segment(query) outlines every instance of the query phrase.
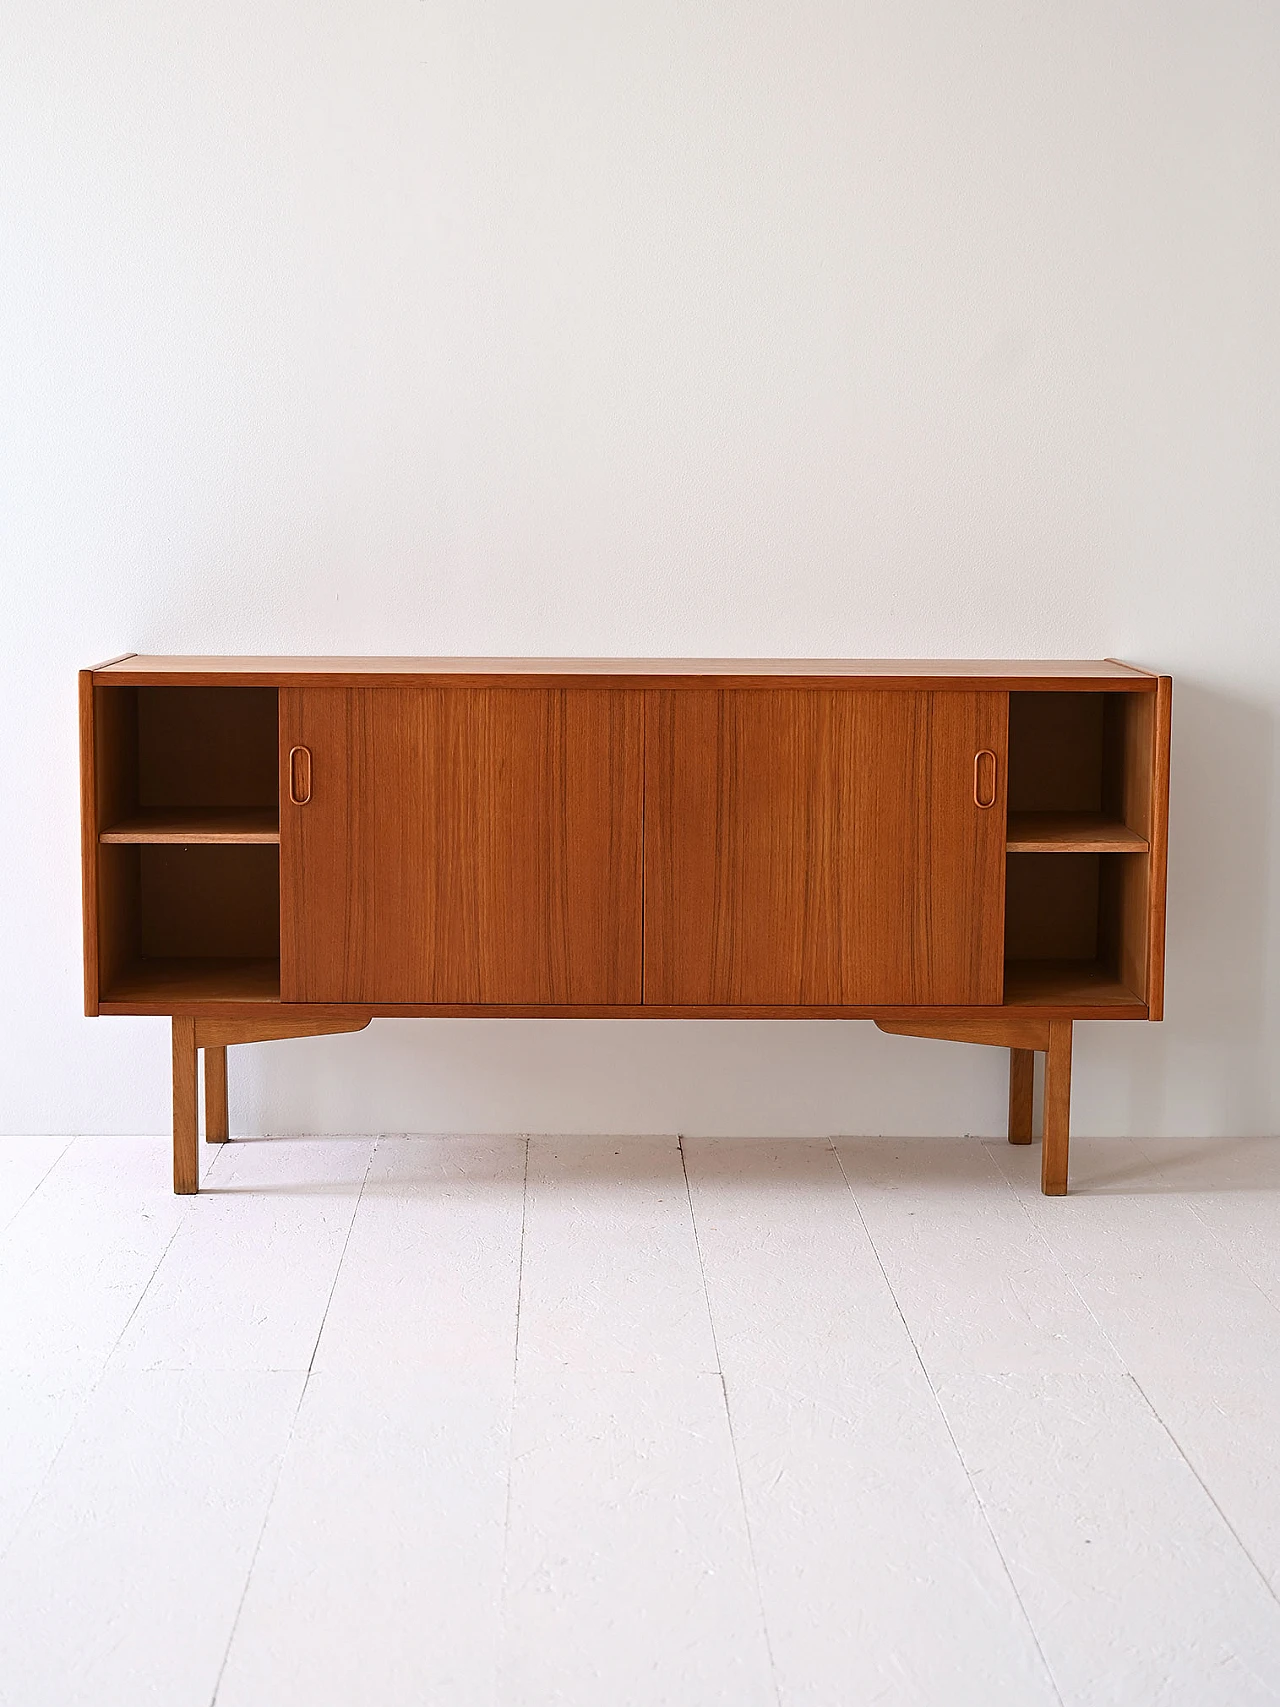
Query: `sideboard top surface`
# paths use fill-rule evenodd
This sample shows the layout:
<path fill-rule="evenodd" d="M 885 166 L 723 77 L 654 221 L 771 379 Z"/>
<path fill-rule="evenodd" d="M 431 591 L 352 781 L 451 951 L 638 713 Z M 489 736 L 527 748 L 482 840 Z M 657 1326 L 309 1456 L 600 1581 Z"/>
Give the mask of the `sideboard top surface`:
<path fill-rule="evenodd" d="M 489 658 L 222 656 L 193 657 L 131 654 L 94 668 L 93 679 L 97 685 L 162 686 L 193 682 L 245 686 L 466 684 L 518 685 L 535 679 L 540 686 L 573 685 L 596 679 L 615 687 L 777 686 L 855 685 L 861 681 L 879 688 L 995 689 L 1154 692 L 1157 675 L 1114 660 L 768 659 Z"/>

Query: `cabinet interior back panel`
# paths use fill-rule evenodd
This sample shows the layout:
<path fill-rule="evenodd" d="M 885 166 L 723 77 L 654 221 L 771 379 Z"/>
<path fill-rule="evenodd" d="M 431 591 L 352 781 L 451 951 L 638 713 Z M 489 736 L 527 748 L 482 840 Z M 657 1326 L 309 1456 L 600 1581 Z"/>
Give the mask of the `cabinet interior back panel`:
<path fill-rule="evenodd" d="M 180 688 L 145 687 L 138 690 L 138 806 L 145 807 L 275 806 L 277 790 L 277 694 L 273 688 L 231 688 L 194 685 Z"/>

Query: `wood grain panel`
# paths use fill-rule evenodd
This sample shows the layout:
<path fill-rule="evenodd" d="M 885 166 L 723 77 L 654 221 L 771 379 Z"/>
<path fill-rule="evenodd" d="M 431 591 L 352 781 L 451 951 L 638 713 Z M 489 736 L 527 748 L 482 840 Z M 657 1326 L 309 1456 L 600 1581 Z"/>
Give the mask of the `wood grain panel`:
<path fill-rule="evenodd" d="M 1066 1195 L 1068 1185 L 1073 1025 L 1071 1019 L 1054 1019 L 1049 1023 L 1049 1039 L 1045 1065 L 1042 1148 L 1042 1194 L 1047 1195 Z"/>
<path fill-rule="evenodd" d="M 228 1076 L 226 1047 L 222 1045 L 201 1045 L 198 1023 L 196 1029 L 196 1045 L 204 1049 L 205 1119 L 205 1142 L 216 1143 L 227 1142 L 229 1138 Z"/>
<path fill-rule="evenodd" d="M 138 944 L 142 960 L 201 958 L 267 959 L 279 953 L 279 886 L 277 849 L 270 844 L 234 845 L 198 844 L 189 845 L 147 844 L 137 849 L 141 880 L 141 914 Z"/>
<path fill-rule="evenodd" d="M 1172 678 L 1162 675 L 1158 680 L 1154 712 L 1151 818 L 1148 830 L 1150 845 L 1150 871 L 1148 901 L 1149 919 L 1145 994 L 1151 1020 L 1162 1020 L 1164 1000 L 1169 792 L 1170 780 Z"/>
<path fill-rule="evenodd" d="M 1145 1001 L 1147 984 L 1147 944 L 1149 924 L 1150 862 L 1146 852 L 1100 860 L 1099 909 L 1097 942 L 1099 959 L 1113 968 L 1120 981 Z"/>
<path fill-rule="evenodd" d="M 99 828 L 124 811 L 137 795 L 137 693 L 126 687 L 94 688 L 87 672 L 80 677 L 82 857 L 85 939 L 85 1013 L 96 1014 L 101 994 L 135 950 L 138 924 L 138 873 L 136 860 L 100 852 L 97 844 Z"/>
<path fill-rule="evenodd" d="M 136 804 L 138 792 L 138 693 L 126 688 L 94 689 L 93 699 L 94 729 L 96 827 L 100 829 L 126 815 Z"/>
<path fill-rule="evenodd" d="M 1009 962 L 1076 959 L 1092 961 L 1099 957 L 1099 898 L 1102 856 L 1088 853 L 1065 854 L 1010 854 L 1007 865 L 1005 908 L 1005 952 Z"/>
<path fill-rule="evenodd" d="M 188 1017 L 174 1017 L 171 1023 L 173 1124 L 173 1177 L 175 1194 L 190 1195 L 198 1192 L 199 1172 L 198 1107 L 198 1066 L 195 1039 L 195 1021 Z"/>
<path fill-rule="evenodd" d="M 181 808 L 167 807 L 140 809 L 107 823 L 99 835 L 102 844 L 179 844 L 266 844 L 279 842 L 278 814 L 274 804 L 270 806 L 219 808 L 189 807 Z"/>
<path fill-rule="evenodd" d="M 1108 729 L 1108 792 L 1110 809 L 1122 816 L 1125 823 L 1148 841 L 1148 856 L 1109 862 L 1103 873 L 1101 940 L 1104 954 L 1117 966 L 1121 980 L 1147 1002 L 1152 1020 L 1163 1017 L 1163 959 L 1167 850 L 1170 678 L 1159 678 L 1156 693 L 1137 696 L 1106 696 Z"/>
<path fill-rule="evenodd" d="M 87 1017 L 97 1016 L 99 1009 L 99 957 L 98 946 L 100 905 L 98 851 L 98 820 L 96 799 L 95 692 L 91 671 L 83 670 L 78 675 L 78 703 L 81 846 L 83 971 L 84 1008 Z"/>
<path fill-rule="evenodd" d="M 142 961 L 128 971 L 122 990 L 130 999 L 116 999 L 114 990 L 102 998 L 102 1015 L 166 1016 L 188 1014 L 200 1019 L 342 1018 L 360 1015 L 370 1019 L 438 1019 L 751 1020 L 804 1021 L 816 1019 L 966 1022 L 984 1018 L 1000 1021 L 1016 1018 L 1147 1021 L 1147 1005 L 1117 982 L 1113 971 L 1099 962 L 1011 962 L 1006 965 L 1006 1000 L 1001 1004 L 755 1005 L 381 1003 L 351 1004 L 279 1003 L 278 962 Z"/>
<path fill-rule="evenodd" d="M 1034 1050 L 1026 1048 L 1012 1048 L 1010 1053 L 1008 1141 L 1013 1144 L 1030 1144 L 1033 1136 L 1034 1073 Z"/>
<path fill-rule="evenodd" d="M 996 1003 L 1001 1000 L 1007 696 L 997 693 L 888 693 L 872 690 L 742 691 L 655 693 L 646 696 L 645 1002 L 657 1004 Z M 983 811 L 974 802 L 974 756 L 985 748 L 997 754 L 997 799 Z"/>
<path fill-rule="evenodd" d="M 291 746 L 306 746 L 312 754 L 312 798 L 300 807 L 281 788 L 282 997 L 289 1002 L 615 1003 L 641 1000 L 642 713 L 638 694 L 600 689 L 374 688 L 280 690 L 282 772 Z"/>
<path fill-rule="evenodd" d="M 1106 961 L 1064 960 L 1008 960 L 1005 967 L 1004 1007 L 1006 1011 L 1087 1018 L 1149 1018 L 1144 1000 L 1120 982 L 1113 967 Z"/>
<path fill-rule="evenodd" d="M 98 933 L 97 944 L 97 973 L 99 984 L 98 1005 L 112 995 L 127 967 L 139 957 L 141 933 L 141 877 L 139 849 L 125 846 L 103 846 L 97 850 Z"/>
<path fill-rule="evenodd" d="M 240 1013 L 246 1005 L 265 1013 L 279 1013 L 279 960 L 275 956 L 252 959 L 228 957 L 169 957 L 149 960 L 136 956 L 122 966 L 110 984 L 104 983 L 100 1007 L 102 1013 L 131 1013 L 164 1015 L 218 1012 Z"/>
<path fill-rule="evenodd" d="M 371 1022 L 368 1016 L 343 1019 L 302 1019 L 284 1016 L 284 1008 L 277 1008 L 275 1016 L 265 1021 L 209 1017 L 196 1019 L 196 1043 L 208 1052 L 244 1044 L 353 1033 L 366 1029 Z"/>
<path fill-rule="evenodd" d="M 1097 812 L 1103 807 L 1104 725 L 1108 696 L 1104 694 L 1054 691 L 1050 692 L 1017 692 L 1010 696 L 1008 805 L 1011 814 L 1050 812 Z"/>
<path fill-rule="evenodd" d="M 277 694 L 272 687 L 197 686 L 139 688 L 138 692 L 137 767 L 137 805 L 143 808 L 276 806 Z"/>
<path fill-rule="evenodd" d="M 1042 1050 L 1047 1047 L 1049 1021 L 1034 1019 L 1021 1014 L 1008 1017 L 902 1021 L 876 1020 L 877 1028 L 890 1035 L 969 1043 L 1010 1049 L 1016 1052 Z"/>
<path fill-rule="evenodd" d="M 1147 840 L 1118 820 L 1099 813 L 1009 813 L 1006 849 L 1011 853 L 1120 852 L 1147 852 Z"/>

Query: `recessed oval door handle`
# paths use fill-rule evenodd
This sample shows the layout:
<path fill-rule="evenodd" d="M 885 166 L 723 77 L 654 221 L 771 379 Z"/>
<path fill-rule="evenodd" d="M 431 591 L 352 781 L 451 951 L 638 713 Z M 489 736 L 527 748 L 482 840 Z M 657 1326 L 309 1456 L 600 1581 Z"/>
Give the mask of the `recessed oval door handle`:
<path fill-rule="evenodd" d="M 312 762 L 310 750 L 304 746 L 294 746 L 290 751 L 288 759 L 288 784 L 290 801 L 295 805 L 304 805 L 310 800 L 312 779 Z"/>
<path fill-rule="evenodd" d="M 997 764 L 996 755 L 990 750 L 983 750 L 975 755 L 973 790 L 975 805 L 982 809 L 988 809 L 994 806 L 997 795 Z"/>

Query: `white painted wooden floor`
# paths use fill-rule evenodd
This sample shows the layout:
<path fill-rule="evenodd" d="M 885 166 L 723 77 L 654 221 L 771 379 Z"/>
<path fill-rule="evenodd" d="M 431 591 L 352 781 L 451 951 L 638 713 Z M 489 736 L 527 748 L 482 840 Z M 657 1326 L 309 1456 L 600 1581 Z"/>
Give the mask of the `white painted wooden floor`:
<path fill-rule="evenodd" d="M 1038 1196 L 1039 1151 L 971 1140 L 728 1141 L 393 1139 L 242 1142 L 205 1152 L 209 1189 L 194 1201 L 169 1195 L 167 1146 L 155 1139 L 0 1142 L 0 1702 L 13 1707 L 627 1707 L 859 1707 L 873 1703 L 990 1707 L 1248 1707 L 1280 1698 L 1280 1142 L 1075 1143 L 1071 1198 Z"/>

